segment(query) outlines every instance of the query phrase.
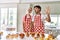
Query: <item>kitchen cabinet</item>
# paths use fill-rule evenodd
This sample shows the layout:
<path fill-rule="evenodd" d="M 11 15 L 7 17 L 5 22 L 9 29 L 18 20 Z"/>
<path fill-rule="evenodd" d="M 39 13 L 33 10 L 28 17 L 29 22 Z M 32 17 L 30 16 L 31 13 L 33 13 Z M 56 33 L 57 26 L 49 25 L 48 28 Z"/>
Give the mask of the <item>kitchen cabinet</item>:
<path fill-rule="evenodd" d="M 60 1 L 60 0 L 21 0 L 21 3 L 29 3 L 40 2 L 53 2 Z"/>
<path fill-rule="evenodd" d="M 0 0 L 0 3 L 19 3 L 19 0 Z"/>

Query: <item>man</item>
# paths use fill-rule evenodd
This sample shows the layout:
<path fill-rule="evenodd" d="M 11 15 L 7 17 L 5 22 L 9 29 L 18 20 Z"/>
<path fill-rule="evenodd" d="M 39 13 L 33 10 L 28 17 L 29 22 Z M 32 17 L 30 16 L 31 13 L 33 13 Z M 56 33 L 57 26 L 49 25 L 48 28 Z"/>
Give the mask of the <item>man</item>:
<path fill-rule="evenodd" d="M 51 21 L 50 16 L 50 11 L 49 7 L 46 8 L 46 12 L 45 10 L 47 16 L 45 18 L 41 13 L 41 6 L 37 5 L 33 7 L 35 8 L 34 9 L 36 14 L 33 18 L 34 30 L 35 33 L 39 33 L 44 34 L 44 22 L 43 24 L 44 20 L 45 20 L 49 22 Z"/>

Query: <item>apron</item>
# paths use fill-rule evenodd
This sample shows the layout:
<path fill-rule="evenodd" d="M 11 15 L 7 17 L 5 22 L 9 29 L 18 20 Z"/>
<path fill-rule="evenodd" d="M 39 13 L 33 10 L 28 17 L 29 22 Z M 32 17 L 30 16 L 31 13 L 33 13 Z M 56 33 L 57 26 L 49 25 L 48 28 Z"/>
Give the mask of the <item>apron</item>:
<path fill-rule="evenodd" d="M 25 25 L 23 30 L 25 31 L 23 32 L 30 32 L 31 28 L 30 30 L 31 22 L 32 20 L 31 15 L 26 14 L 24 18 Z M 27 17 L 28 16 L 30 17 Z"/>
<path fill-rule="evenodd" d="M 39 15 L 35 15 L 34 20 L 34 32 L 36 32 L 44 34 L 44 25 L 41 18 L 41 14 Z"/>

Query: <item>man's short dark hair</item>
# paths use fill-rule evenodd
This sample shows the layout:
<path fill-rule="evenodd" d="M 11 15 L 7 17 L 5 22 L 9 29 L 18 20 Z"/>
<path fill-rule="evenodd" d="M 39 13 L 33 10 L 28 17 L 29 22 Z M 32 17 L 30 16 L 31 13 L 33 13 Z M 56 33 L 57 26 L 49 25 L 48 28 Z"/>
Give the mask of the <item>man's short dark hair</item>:
<path fill-rule="evenodd" d="M 41 6 L 37 5 L 33 7 L 36 8 L 36 7 L 40 9 L 41 12 Z"/>

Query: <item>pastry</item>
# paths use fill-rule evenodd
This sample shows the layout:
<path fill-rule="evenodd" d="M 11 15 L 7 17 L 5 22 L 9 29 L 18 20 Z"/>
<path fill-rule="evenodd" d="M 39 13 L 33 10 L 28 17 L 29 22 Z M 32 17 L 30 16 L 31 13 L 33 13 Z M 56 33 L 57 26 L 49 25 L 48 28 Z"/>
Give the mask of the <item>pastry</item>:
<path fill-rule="evenodd" d="M 35 35 L 34 31 L 33 33 L 32 31 L 31 36 L 34 37 Z"/>
<path fill-rule="evenodd" d="M 37 35 L 38 39 L 40 36 L 39 32 Z"/>
<path fill-rule="evenodd" d="M 15 38 L 19 37 L 18 36 L 18 34 L 14 34 Z"/>
<path fill-rule="evenodd" d="M 34 40 L 38 40 L 38 38 L 36 37 L 34 37 Z"/>
<path fill-rule="evenodd" d="M 11 36 L 12 40 L 14 38 L 14 34 L 12 34 Z"/>
<path fill-rule="evenodd" d="M 0 32 L 0 35 L 4 34 L 2 33 L 4 32 Z"/>
<path fill-rule="evenodd" d="M 30 34 L 28 32 L 24 34 L 26 34 L 26 37 L 29 37 Z"/>
<path fill-rule="evenodd" d="M 43 34 L 42 33 L 39 39 L 40 40 L 44 40 L 45 39 L 45 35 Z"/>
<path fill-rule="evenodd" d="M 20 33 L 19 35 L 21 39 L 23 39 L 25 35 L 26 34 Z"/>
<path fill-rule="evenodd" d="M 48 38 L 54 38 L 52 34 L 49 34 Z"/>
<path fill-rule="evenodd" d="M 47 40 L 54 40 L 54 37 L 51 33 L 50 35 L 49 33 L 48 38 L 45 39 Z"/>
<path fill-rule="evenodd" d="M 6 37 L 8 39 L 10 35 L 9 33 Z"/>

